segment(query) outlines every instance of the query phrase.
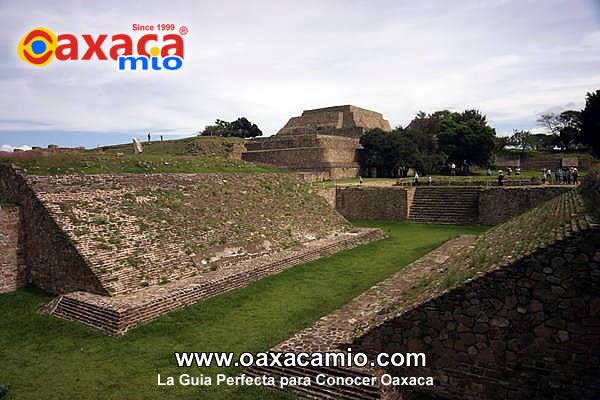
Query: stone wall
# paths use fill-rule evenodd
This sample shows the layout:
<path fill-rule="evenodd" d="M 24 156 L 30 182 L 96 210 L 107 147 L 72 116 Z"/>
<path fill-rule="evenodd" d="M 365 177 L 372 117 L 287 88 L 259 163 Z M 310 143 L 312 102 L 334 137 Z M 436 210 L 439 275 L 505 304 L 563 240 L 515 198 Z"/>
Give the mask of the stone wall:
<path fill-rule="evenodd" d="M 314 134 L 290 135 L 284 135 L 248 141 L 246 145 L 247 150 L 241 157 L 246 161 L 288 167 L 298 171 L 314 173 L 310 180 L 323 180 L 357 176 L 359 169 L 356 152 L 360 145 L 358 139 L 336 136 L 320 135 Z"/>
<path fill-rule="evenodd" d="M 479 198 L 479 224 L 492 225 L 499 224 L 536 206 L 561 194 L 573 189 L 571 186 L 558 186 L 542 187 L 518 187 L 512 188 L 508 187 L 504 188 L 498 187 L 486 189 L 481 192 Z"/>
<path fill-rule="evenodd" d="M 20 287 L 24 286 L 27 282 L 26 270 L 21 249 L 21 232 L 20 223 L 21 213 L 19 207 L 12 206 L 8 206 L 0 204 L 0 293 L 4 293 L 13 291 Z"/>
<path fill-rule="evenodd" d="M 22 238 L 21 247 L 24 262 L 27 267 L 28 282 L 52 292 L 61 293 L 79 290 L 83 290 L 100 294 L 108 294 L 97 278 L 92 272 L 89 265 L 75 247 L 73 242 L 58 224 L 30 186 L 23 175 L 9 167 L 0 166 L 0 200 L 19 204 L 23 215 L 21 227 L 22 231 Z"/>
<path fill-rule="evenodd" d="M 352 187 L 337 189 L 335 198 L 336 210 L 346 218 L 367 219 L 398 220 L 406 220 L 408 215 L 407 206 L 407 191 L 403 189 L 390 187 L 389 188 L 367 187 L 356 188 Z"/>
<path fill-rule="evenodd" d="M 269 254 L 335 233 L 341 233 L 351 229 L 348 223 L 319 196 L 292 174 L 149 174 L 58 176 L 21 176 L 8 167 L 0 171 L 0 192 L 5 200 L 22 204 L 26 217 L 24 244 L 32 283 L 53 292 L 62 293 L 75 290 L 114 295 L 142 290 L 148 286 L 161 285 L 192 276 L 201 276 L 212 271 L 264 254 Z"/>
<path fill-rule="evenodd" d="M 65 319 L 76 320 L 113 335 L 122 335 L 132 328 L 156 318 L 165 313 L 179 309 L 216 295 L 248 285 L 267 276 L 278 273 L 299 264 L 308 262 L 376 240 L 382 239 L 384 235 L 380 229 L 363 228 L 359 230 L 314 241 L 301 248 L 282 251 L 276 254 L 267 254 L 225 269 L 214 271 L 203 276 L 193 277 L 161 286 L 149 287 L 131 295 L 108 297 L 81 292 L 69 293 L 50 303 L 46 308 L 50 313 Z"/>
<path fill-rule="evenodd" d="M 293 135 L 309 133 L 319 131 L 326 134 L 354 137 L 358 137 L 363 134 L 366 130 L 377 128 L 387 131 L 392 131 L 388 121 L 384 119 L 381 113 L 376 112 L 350 105 L 343 105 L 316 109 L 306 110 L 298 117 L 292 117 L 286 124 L 276 135 L 280 136 Z"/>
<path fill-rule="evenodd" d="M 364 186 L 360 187 L 337 187 L 335 197 L 329 192 L 324 192 L 329 204 L 336 208 L 338 212 L 347 218 L 406 220 L 410 214 L 414 201 L 415 187 L 375 187 Z M 570 186 L 536 186 L 532 187 L 502 187 L 482 188 L 473 207 L 474 222 L 485 225 L 494 225 L 502 223 L 513 217 L 533 208 L 545 201 L 550 200 L 574 188 Z M 429 222 L 434 222 L 436 215 L 435 211 L 442 207 L 448 206 L 448 191 L 455 191 L 454 199 L 461 199 L 461 186 L 451 187 L 437 186 L 423 186 L 416 190 L 432 192 L 429 197 L 427 205 Z M 434 194 L 439 190 L 439 195 Z"/>
<path fill-rule="evenodd" d="M 417 389 L 428 394 L 445 398 L 473 400 L 488 399 L 597 399 L 600 393 L 600 228 L 592 225 L 590 229 L 579 231 L 575 228 L 570 235 L 509 264 L 495 269 L 387 321 L 365 335 L 357 341 L 361 351 L 386 352 L 424 352 L 427 357 L 426 367 L 400 367 L 381 370 L 394 376 L 433 376 L 436 385 Z M 384 399 L 406 398 L 406 387 L 384 393 Z"/>

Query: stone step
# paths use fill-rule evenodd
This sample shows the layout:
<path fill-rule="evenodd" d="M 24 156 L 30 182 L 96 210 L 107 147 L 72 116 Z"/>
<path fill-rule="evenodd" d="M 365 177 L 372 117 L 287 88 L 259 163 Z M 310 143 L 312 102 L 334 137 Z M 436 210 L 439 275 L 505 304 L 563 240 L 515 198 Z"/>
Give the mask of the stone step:
<path fill-rule="evenodd" d="M 322 368 L 309 368 L 295 367 L 291 368 L 271 367 L 253 367 L 246 371 L 246 374 L 254 376 L 262 376 L 260 375 L 274 376 L 278 386 L 281 377 L 310 377 L 313 384 L 309 387 L 303 386 L 299 386 L 287 387 L 302 398 L 317 399 L 334 399 L 357 400 L 372 400 L 379 399 L 379 394 L 377 386 L 357 386 L 353 385 L 349 386 L 342 385 L 336 386 L 326 386 L 316 385 L 316 378 L 320 373 L 328 377 L 370 377 L 370 375 L 346 369 L 321 367 Z"/>

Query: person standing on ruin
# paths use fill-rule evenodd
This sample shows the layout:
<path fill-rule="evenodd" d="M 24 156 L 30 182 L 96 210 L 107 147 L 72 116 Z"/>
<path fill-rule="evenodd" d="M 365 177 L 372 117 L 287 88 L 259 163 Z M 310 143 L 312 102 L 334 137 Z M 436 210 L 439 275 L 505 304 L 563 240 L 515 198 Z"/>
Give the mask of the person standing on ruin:
<path fill-rule="evenodd" d="M 498 180 L 498 186 L 504 186 L 505 179 L 502 170 L 499 171 Z"/>

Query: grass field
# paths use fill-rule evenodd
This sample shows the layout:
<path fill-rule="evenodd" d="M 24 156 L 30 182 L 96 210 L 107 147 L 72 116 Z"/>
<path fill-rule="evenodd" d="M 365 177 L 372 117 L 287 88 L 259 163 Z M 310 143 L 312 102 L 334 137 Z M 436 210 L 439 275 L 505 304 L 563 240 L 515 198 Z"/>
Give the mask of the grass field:
<path fill-rule="evenodd" d="M 32 175 L 100 174 L 143 173 L 235 173 L 286 172 L 281 168 L 255 165 L 244 161 L 212 156 L 194 156 L 163 154 L 148 154 L 138 155 L 109 152 L 104 153 L 89 151 L 85 152 L 59 153 L 52 153 L 46 156 L 36 155 L 25 152 L 22 157 L 0 157 L 0 164 L 9 165 L 13 164 L 23 168 L 26 173 Z"/>
<path fill-rule="evenodd" d="M 359 226 L 383 227 L 389 238 L 296 267 L 259 281 L 248 287 L 218 296 L 178 312 L 171 313 L 120 338 L 108 337 L 77 323 L 64 321 L 35 313 L 39 306 L 48 302 L 53 297 L 32 288 L 22 289 L 15 293 L 0 295 L 0 386 L 10 384 L 8 399 L 128 399 L 289 399 L 287 394 L 258 388 L 217 386 L 203 387 L 157 387 L 157 376 L 176 376 L 185 373 L 195 376 L 214 376 L 218 373 L 233 375 L 240 373 L 241 368 L 176 368 L 173 351 L 219 352 L 263 352 L 337 308 L 447 240 L 460 234 L 482 232 L 484 227 L 448 226 L 371 221 L 354 223 Z"/>

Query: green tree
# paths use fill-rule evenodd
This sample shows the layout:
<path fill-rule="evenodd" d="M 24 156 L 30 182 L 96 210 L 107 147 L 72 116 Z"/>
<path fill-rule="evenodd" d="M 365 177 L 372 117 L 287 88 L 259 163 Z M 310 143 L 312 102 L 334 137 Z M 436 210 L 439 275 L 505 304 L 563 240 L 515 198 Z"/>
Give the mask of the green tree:
<path fill-rule="evenodd" d="M 595 92 L 586 94 L 586 104 L 581 113 L 582 141 L 589 146 L 592 153 L 595 157 L 600 157 L 600 90 L 596 90 Z"/>
<path fill-rule="evenodd" d="M 566 110 L 559 114 L 553 113 L 541 114 L 537 121 L 539 125 L 543 127 L 552 134 L 553 142 L 552 144 L 557 146 L 564 150 L 575 148 L 584 141 L 582 129 L 582 112 L 574 110 Z"/>
<path fill-rule="evenodd" d="M 532 136 L 530 132 L 525 130 L 513 130 L 513 134 L 510 137 L 508 143 L 513 146 L 520 148 L 522 152 L 524 152 L 533 148 L 533 141 Z"/>
<path fill-rule="evenodd" d="M 440 131 L 438 138 L 441 150 L 448 155 L 448 161 L 460 164 L 465 160 L 471 164 L 483 166 L 488 165 L 496 147 L 496 131 L 487 124 L 486 117 L 477 110 L 467 110 L 462 113 L 450 113 L 445 116 L 441 122 Z"/>
<path fill-rule="evenodd" d="M 244 117 L 242 117 L 232 122 L 229 122 L 218 119 L 216 120 L 214 125 L 209 125 L 199 134 L 202 136 L 210 136 L 233 137 L 250 138 L 260 136 L 262 136 L 262 132 L 257 125 L 252 123 Z"/>

